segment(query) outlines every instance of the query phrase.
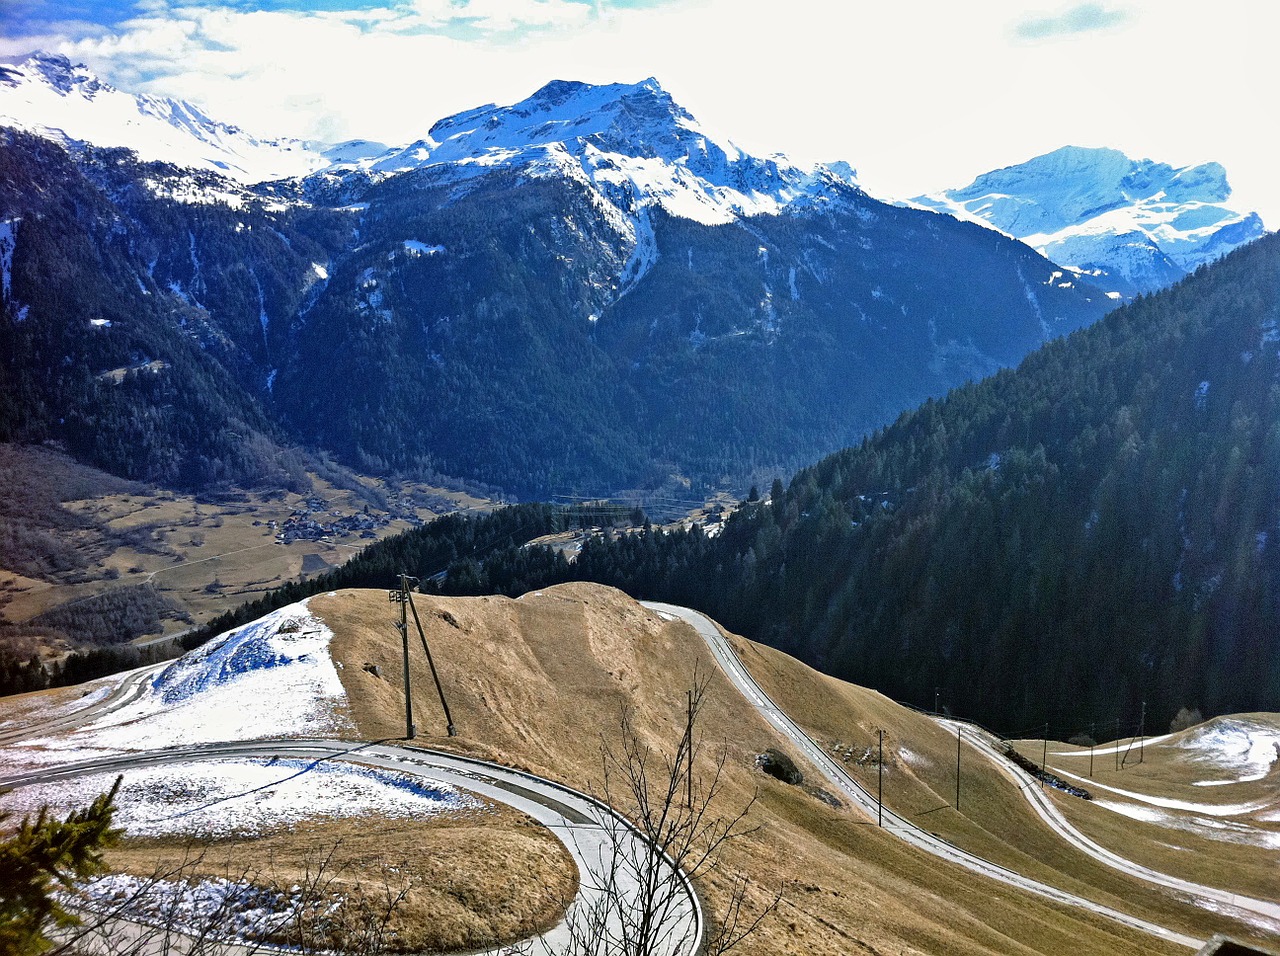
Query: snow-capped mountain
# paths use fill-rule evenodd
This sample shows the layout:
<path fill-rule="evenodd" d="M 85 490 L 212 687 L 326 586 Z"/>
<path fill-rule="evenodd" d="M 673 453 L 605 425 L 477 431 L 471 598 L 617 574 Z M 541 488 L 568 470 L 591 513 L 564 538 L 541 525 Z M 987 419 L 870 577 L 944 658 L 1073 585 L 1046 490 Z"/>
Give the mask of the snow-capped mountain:
<path fill-rule="evenodd" d="M 0 126 L 16 127 L 67 144 L 81 142 L 103 147 L 124 147 L 134 150 L 145 161 L 158 160 L 189 168 L 213 171 L 249 183 L 304 175 L 329 165 L 330 161 L 314 146 L 293 139 L 258 139 L 240 128 L 216 121 L 189 102 L 163 97 L 123 92 L 103 82 L 84 65 L 73 64 L 64 56 L 35 52 L 25 57 L 0 59 Z"/>
<path fill-rule="evenodd" d="M 487 106 L 444 119 L 408 149 L 355 140 L 327 149 L 326 165 L 307 177 L 239 187 L 211 171 L 158 169 L 92 150 L 71 149 L 20 129 L 0 128 L 0 165 L 16 188 L 0 191 L 1 258 L 12 267 L 0 289 L 0 312 L 24 317 L 0 327 L 0 369 L 21 399 L 0 404 L 0 432 L 16 433 L 3 409 L 39 409 L 44 416 L 22 434 L 55 438 L 88 460 L 154 479 L 198 484 L 214 475 L 276 475 L 269 429 L 369 469 L 417 468 L 499 484 L 520 495 L 627 488 L 671 478 L 710 482 L 754 468 L 781 471 L 853 441 L 922 399 L 1016 362 L 1041 343 L 1101 317 L 1109 304 L 1101 292 L 1009 237 L 917 209 L 893 207 L 864 194 L 846 164 L 805 168 L 780 157 L 755 158 L 710 135 L 654 81 L 630 85 L 553 82 L 514 107 Z M 91 373 L 96 391 L 70 393 L 43 369 L 51 354 Z M 157 386 L 174 395 L 143 439 L 120 431 L 145 420 Z"/>
<path fill-rule="evenodd" d="M 1153 291 L 1172 283 L 1201 265 L 1266 232 L 1257 213 L 1239 213 L 1223 205 L 1232 194 L 1222 165 L 1213 162 L 1178 168 L 1148 159 L 1133 160 L 1118 150 L 1067 146 L 1020 164 L 984 174 L 966 187 L 918 197 L 909 203 L 989 226 L 1027 243 L 1058 264 L 1091 275 L 1099 285 L 1124 295 Z"/>
<path fill-rule="evenodd" d="M 748 155 L 730 143 L 717 141 L 652 78 L 636 84 L 593 85 L 562 80 L 552 81 L 525 100 L 510 106 L 485 105 L 438 121 L 424 138 L 371 163 L 370 170 L 382 174 L 429 168 L 440 181 L 471 178 L 495 169 L 522 169 L 530 175 L 571 176 L 592 186 L 625 215 L 632 218 L 655 204 L 673 216 L 711 225 L 778 210 L 796 201 L 820 197 L 836 186 L 856 186 L 855 173 L 846 163 L 804 168 L 779 155 L 761 159 Z"/>

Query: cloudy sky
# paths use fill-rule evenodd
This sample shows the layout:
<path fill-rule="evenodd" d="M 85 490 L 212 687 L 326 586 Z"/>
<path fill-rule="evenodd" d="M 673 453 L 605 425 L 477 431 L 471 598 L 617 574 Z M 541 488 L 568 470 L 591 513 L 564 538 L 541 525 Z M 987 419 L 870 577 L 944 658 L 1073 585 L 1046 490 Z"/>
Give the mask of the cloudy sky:
<path fill-rule="evenodd" d="M 1107 0 L 1059 3 L 1054 0 L 528 0 L 241 0 L 219 4 L 190 0 L 0 0 L 0 55 L 45 48 L 87 63 L 118 88 L 184 97 L 253 132 L 335 140 L 360 136 L 398 144 L 421 136 L 434 120 L 467 107 L 520 100 L 552 78 L 631 83 L 652 75 L 706 126 L 753 153 L 784 152 L 802 161 L 846 159 L 875 196 L 904 196 L 969 182 L 979 172 L 1018 162 L 1065 144 L 1107 146 L 1181 166 L 1214 158 L 1226 166 L 1237 195 L 1232 205 L 1261 211 L 1270 228 L 1280 226 L 1280 134 L 1276 121 L 1274 61 L 1280 6 L 1253 0 Z"/>

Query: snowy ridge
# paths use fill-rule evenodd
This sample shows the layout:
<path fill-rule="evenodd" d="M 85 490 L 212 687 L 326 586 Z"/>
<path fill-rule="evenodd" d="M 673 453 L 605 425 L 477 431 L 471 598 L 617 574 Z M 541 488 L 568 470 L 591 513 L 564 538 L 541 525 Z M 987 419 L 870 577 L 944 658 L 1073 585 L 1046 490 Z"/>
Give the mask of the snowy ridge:
<path fill-rule="evenodd" d="M 144 161 L 163 161 L 186 167 L 217 172 L 248 183 L 305 175 L 330 164 L 330 160 L 310 145 L 292 139 L 259 139 L 236 127 L 216 121 L 191 103 L 169 98 L 122 92 L 103 82 L 84 65 L 74 65 L 64 56 L 34 53 L 25 57 L 0 59 L 0 125 L 15 127 L 70 145 L 87 143 L 102 147 L 132 148 Z"/>
<path fill-rule="evenodd" d="M 333 633 L 300 602 L 273 612 L 256 621 L 230 631 L 178 659 L 156 676 L 138 699 L 65 736 L 34 740 L 11 750 L 9 755 L 39 764 L 133 751 L 141 744 L 149 748 L 283 737 L 320 736 L 349 729 L 345 692 L 328 649 Z"/>
<path fill-rule="evenodd" d="M 425 137 L 366 166 L 374 173 L 389 174 L 428 168 L 442 181 L 464 180 L 497 169 L 519 169 L 531 175 L 571 175 L 588 183 L 634 224 L 641 208 L 658 205 L 671 215 L 710 225 L 726 223 L 748 216 L 773 213 L 798 200 L 819 200 L 842 188 L 856 188 L 855 172 L 844 163 L 804 168 L 779 155 L 760 160 L 712 137 L 652 78 L 637 84 L 594 85 L 557 79 L 518 104 L 503 107 L 488 105 L 439 120 Z"/>
<path fill-rule="evenodd" d="M 1223 205 L 1232 194 L 1222 165 L 1213 162 L 1178 168 L 1147 159 L 1133 160 L 1117 150 L 1064 147 L 1024 163 L 987 173 L 965 187 L 917 197 L 906 203 L 988 226 L 1027 243 L 1056 263 L 1096 277 L 1105 288 L 1107 275 L 1123 294 L 1151 291 L 1168 285 L 1199 266 L 1266 232 L 1257 213 L 1238 213 Z"/>

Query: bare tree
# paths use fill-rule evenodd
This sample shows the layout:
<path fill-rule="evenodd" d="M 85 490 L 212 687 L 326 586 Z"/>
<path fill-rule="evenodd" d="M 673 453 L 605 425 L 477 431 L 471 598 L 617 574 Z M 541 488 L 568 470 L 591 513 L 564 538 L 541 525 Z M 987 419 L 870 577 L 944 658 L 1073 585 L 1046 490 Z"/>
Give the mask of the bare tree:
<path fill-rule="evenodd" d="M 602 744 L 602 774 L 597 821 L 607 834 L 596 864 L 580 877 L 593 903 L 570 908 L 567 918 L 569 941 L 566 956 L 664 956 L 692 951 L 697 945 L 696 897 L 690 881 L 719 867 L 721 854 L 728 843 L 756 831 L 746 823 L 755 798 L 725 816 L 722 809 L 727 749 L 723 744 L 710 758 L 714 768 L 706 775 L 694 769 L 708 749 L 698 725 L 709 681 L 696 674 L 687 696 L 686 725 L 671 751 L 657 751 L 644 742 L 629 708 L 621 711 L 619 741 Z M 780 892 L 753 914 L 746 905 L 749 882 L 743 874 L 733 874 L 721 917 L 707 927 L 700 952 L 720 956 L 750 935 L 778 904 Z M 635 840 L 633 826 L 644 839 Z"/>
<path fill-rule="evenodd" d="M 211 878 L 205 847 L 190 846 L 178 863 L 158 865 L 148 877 L 111 876 L 109 888 L 89 882 L 66 894 L 66 903 L 83 915 L 81 924 L 62 933 L 48 956 L 168 956 L 249 956 L 284 945 L 297 953 L 348 952 L 378 956 L 391 950 L 391 920 L 409 892 L 405 881 L 393 881 L 389 869 L 372 880 L 349 876 L 345 867 L 337 863 L 337 843 L 322 856 L 306 862 L 303 876 L 286 891 L 272 888 L 279 881 L 256 869 L 244 868 Z"/>

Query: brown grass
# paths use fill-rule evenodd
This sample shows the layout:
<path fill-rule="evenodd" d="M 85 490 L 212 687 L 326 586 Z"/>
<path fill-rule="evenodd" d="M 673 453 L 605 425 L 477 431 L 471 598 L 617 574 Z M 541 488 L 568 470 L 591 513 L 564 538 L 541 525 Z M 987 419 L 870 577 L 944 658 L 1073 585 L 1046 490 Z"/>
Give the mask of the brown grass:
<path fill-rule="evenodd" d="M 848 807 L 831 808 L 816 786 L 790 787 L 756 770 L 755 756 L 770 746 L 783 750 L 811 771 L 720 675 L 699 637 L 681 623 L 664 621 L 613 589 L 578 583 L 521 598 L 416 599 L 460 736 L 449 738 L 420 643 L 412 630 L 414 706 L 422 744 L 493 759 L 590 791 L 599 790 L 602 747 L 618 747 L 620 712 L 629 707 L 641 738 L 657 748 L 668 749 L 683 730 L 685 691 L 698 674 L 709 678 L 702 728 L 707 740 L 725 752 L 725 786 L 715 811 L 728 816 L 757 798 L 747 820 L 754 831 L 729 847 L 723 866 L 697 884 L 712 918 L 722 911 L 733 872 L 749 877 L 748 909 L 757 912 L 781 888 L 784 901 L 740 951 L 747 954 L 976 953 L 1173 953 L 1181 950 L 1110 921 L 999 885 L 910 848 Z M 1206 937 L 1216 930 L 1255 939 L 1258 932 L 1196 908 L 1153 886 L 1125 877 L 1071 849 L 1039 822 L 1018 790 L 966 745 L 961 752 L 961 813 L 950 806 L 955 797 L 955 738 L 927 717 L 895 705 L 879 694 L 825 677 L 778 652 L 734 638 L 739 654 L 770 695 L 819 741 L 843 755 L 864 784 L 874 788 L 876 764 L 857 760 L 886 730 L 886 803 L 951 840 L 1021 872 L 1192 935 Z M 333 646 L 359 738 L 399 738 L 404 730 L 400 640 L 394 626 L 397 610 L 383 591 L 345 591 L 312 598 L 310 608 L 336 632 Z M 441 897 L 418 897 L 413 918 L 457 936 L 498 917 L 486 903 L 458 913 L 452 902 L 473 892 L 532 912 L 539 876 L 503 881 L 513 870 L 502 854 L 524 838 L 519 826 L 466 835 L 466 840 L 494 839 L 491 850 L 476 843 L 436 843 L 434 823 L 419 843 L 449 871 L 462 858 L 477 862 L 459 885 Z M 315 849 L 317 841 L 302 832 L 280 836 L 275 858 Z M 402 845 L 397 839 L 365 848 L 371 865 L 380 865 Z M 1183 773 L 1148 756 L 1150 779 Z M 712 772 L 710 752 L 697 769 L 704 777 Z M 1088 812 L 1082 801 L 1073 801 L 1066 812 Z M 1266 862 L 1255 864 L 1258 878 L 1265 878 Z M 1190 786 L 1172 778 L 1160 786 Z"/>
<path fill-rule="evenodd" d="M 1113 754 L 1096 755 L 1090 778 L 1088 749 L 1050 741 L 1048 766 L 1057 773 L 1074 773 L 1086 780 L 1065 779 L 1089 789 L 1102 803 L 1056 798 L 1068 819 L 1097 842 L 1153 869 L 1265 900 L 1275 898 L 1280 886 L 1280 759 L 1264 779 L 1208 787 L 1195 785 L 1195 781 L 1231 779 L 1235 773 L 1218 765 L 1202 751 L 1184 746 L 1183 742 L 1224 721 L 1247 721 L 1272 730 L 1280 728 L 1280 714 L 1251 714 L 1217 719 L 1142 748 L 1141 762 L 1136 744 L 1118 772 Z M 1220 816 L 1194 810 L 1151 806 L 1114 790 L 1211 807 L 1248 805 L 1255 809 Z M 1105 806 L 1109 803 L 1127 804 L 1160 814 L 1162 823 L 1134 819 Z M 1020 749 L 1039 760 L 1044 752 L 1042 745 L 1024 742 Z M 1260 845 L 1269 838 L 1271 846 Z"/>
<path fill-rule="evenodd" d="M 518 940 L 553 925 L 563 914 L 563 902 L 571 897 L 576 887 L 573 864 L 562 846 L 545 829 L 520 813 L 499 805 L 484 811 L 422 821 L 375 819 L 309 823 L 249 840 L 225 839 L 196 850 L 170 839 L 131 840 L 107 856 L 110 867 L 146 876 L 186 863 L 191 875 L 233 877 L 247 873 L 256 884 L 283 890 L 303 883 L 325 863 L 330 894 L 362 902 L 375 911 L 389 890 L 394 895 L 407 886 L 408 894 L 389 922 L 396 952 L 416 952 L 481 948 Z"/>
<path fill-rule="evenodd" d="M 657 748 L 673 743 L 682 731 L 685 693 L 696 672 L 710 677 L 703 730 L 727 752 L 726 787 L 718 810 L 728 816 L 759 794 L 748 820 L 757 830 L 732 846 L 723 868 L 699 885 L 713 916 L 725 900 L 729 872 L 739 870 L 753 881 L 748 904 L 758 909 L 779 888 L 785 901 L 740 951 L 747 953 L 1059 953 L 1069 949 L 1092 953 L 1159 953 L 1177 950 L 1112 923 L 999 886 L 911 849 L 847 808 L 834 810 L 813 793 L 775 781 L 755 768 L 755 756 L 773 745 L 796 757 L 716 670 L 702 642 L 683 624 L 666 622 L 613 589 L 575 583 L 513 600 L 503 598 L 441 599 L 419 596 L 417 601 L 460 736 L 445 738 L 443 717 L 416 635 L 412 676 L 416 719 L 431 745 L 483 756 L 591 790 L 599 788 L 602 744 L 616 746 L 621 708 L 631 707 L 640 736 Z M 334 647 L 361 736 L 392 737 L 404 734 L 400 646 L 386 592 L 350 591 L 313 598 L 310 607 L 336 631 Z M 793 697 L 783 705 L 809 719 L 815 707 L 849 740 L 851 728 L 882 721 L 903 739 L 916 731 L 915 718 L 869 692 L 837 684 L 781 656 L 757 648 L 747 661 L 757 673 L 766 655 Z M 900 776 L 918 780 L 907 793 L 931 805 L 946 801 L 899 758 Z M 1185 927 L 1200 914 L 1170 903 Z M 366 664 L 380 667 L 380 678 L 363 669 Z M 990 777 L 973 762 L 973 777 Z"/>
<path fill-rule="evenodd" d="M 961 749 L 961 811 L 955 811 L 956 737 L 925 715 L 902 707 L 875 692 L 820 675 L 782 653 L 736 638 L 735 647 L 761 685 L 819 741 L 841 746 L 842 755 L 853 743 L 855 754 L 847 765 L 865 787 L 875 793 L 877 768 L 873 760 L 859 767 L 856 759 L 864 748 L 875 746 L 877 729 L 885 729 L 885 805 L 954 843 L 1025 875 L 1194 936 L 1226 931 L 1241 938 L 1264 939 L 1259 930 L 1185 904 L 1182 899 L 1147 882 L 1131 879 L 1069 847 L 1040 820 L 1018 789 L 966 743 Z M 1132 857 L 1163 872 L 1228 888 L 1235 884 L 1225 874 L 1234 859 L 1250 858 L 1249 870 L 1264 882 L 1275 878 L 1268 854 L 1223 844 L 1195 866 L 1172 853 L 1162 856 L 1135 852 Z M 1083 815 L 1115 817 L 1083 800 L 1049 790 L 1072 821 Z M 1148 847 L 1172 841 L 1174 832 L 1153 826 Z M 1099 841 L 1126 855 L 1133 845 L 1125 839 Z M 1039 742 L 1025 752 L 1039 761 L 1041 752 Z M 1118 824 L 1112 834 L 1118 838 L 1126 831 Z"/>

